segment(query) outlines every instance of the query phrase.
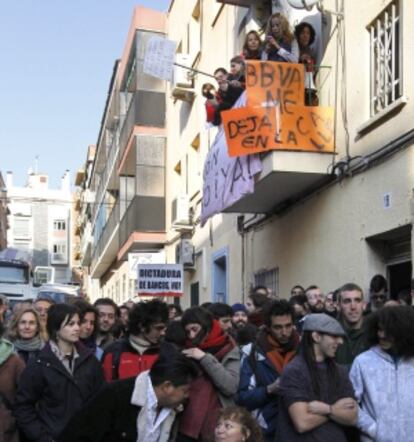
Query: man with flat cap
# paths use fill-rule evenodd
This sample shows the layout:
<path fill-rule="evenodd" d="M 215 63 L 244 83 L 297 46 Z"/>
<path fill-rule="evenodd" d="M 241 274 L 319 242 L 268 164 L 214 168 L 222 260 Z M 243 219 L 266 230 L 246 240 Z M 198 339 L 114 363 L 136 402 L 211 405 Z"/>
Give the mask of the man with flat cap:
<path fill-rule="evenodd" d="M 279 416 L 277 440 L 293 442 L 331 442 L 346 442 L 345 427 L 356 424 L 358 407 L 355 400 L 353 388 L 346 369 L 336 364 L 334 358 L 338 347 L 342 344 L 345 333 L 338 321 L 324 313 L 315 313 L 307 316 L 303 325 L 303 333 L 300 351 L 290 364 L 285 368 L 281 377 L 279 395 Z"/>

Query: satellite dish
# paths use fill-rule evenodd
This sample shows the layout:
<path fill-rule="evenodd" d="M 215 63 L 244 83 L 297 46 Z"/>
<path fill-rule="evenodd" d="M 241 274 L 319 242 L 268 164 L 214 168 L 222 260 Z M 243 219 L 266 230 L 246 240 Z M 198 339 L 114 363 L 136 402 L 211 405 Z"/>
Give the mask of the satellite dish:
<path fill-rule="evenodd" d="M 319 0 L 287 0 L 290 6 L 296 9 L 302 9 L 311 10 L 315 4 L 319 3 Z"/>

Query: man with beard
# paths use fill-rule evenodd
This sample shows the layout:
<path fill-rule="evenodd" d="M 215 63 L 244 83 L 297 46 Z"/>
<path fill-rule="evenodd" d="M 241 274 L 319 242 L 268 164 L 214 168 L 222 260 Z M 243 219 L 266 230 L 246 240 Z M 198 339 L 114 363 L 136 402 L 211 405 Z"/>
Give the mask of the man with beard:
<path fill-rule="evenodd" d="M 227 334 L 223 332 L 217 320 L 213 319 L 211 313 L 202 307 L 194 307 L 185 311 L 180 322 L 185 330 L 187 338 L 186 347 L 183 351 L 184 355 L 197 362 L 199 373 L 198 377 L 193 381 L 188 404 L 180 418 L 179 432 L 176 442 L 206 441 L 210 439 L 215 427 L 220 409 L 234 405 L 233 397 L 236 393 L 239 381 L 240 361 L 240 352 L 233 339 Z"/>
<path fill-rule="evenodd" d="M 311 313 L 323 313 L 325 309 L 325 297 L 322 291 L 319 287 L 315 285 L 311 285 L 306 289 L 306 293 L 309 308 Z"/>
<path fill-rule="evenodd" d="M 232 305 L 232 320 L 231 318 L 232 324 L 234 329 L 240 329 L 244 327 L 245 327 L 248 322 L 247 310 L 245 305 L 241 303 L 236 303 Z"/>
<path fill-rule="evenodd" d="M 336 359 L 337 363 L 344 365 L 349 369 L 356 356 L 368 349 L 366 337 L 366 333 L 364 329 L 364 314 L 365 303 L 362 289 L 357 285 L 353 283 L 347 283 L 339 289 L 338 299 L 339 315 L 339 320 L 346 333 L 343 345 L 338 348 L 336 355 Z"/>
<path fill-rule="evenodd" d="M 159 354 L 161 341 L 165 334 L 168 320 L 168 308 L 165 303 L 156 299 L 148 302 L 140 302 L 133 307 L 129 314 L 129 336 L 119 340 L 108 347 L 103 357 L 103 366 L 106 380 L 111 381 L 118 379 L 124 379 L 138 375 L 142 372 L 151 368 Z"/>
<path fill-rule="evenodd" d="M 116 304 L 112 299 L 108 298 L 100 298 L 95 301 L 94 306 L 98 312 L 98 330 L 96 338 L 96 342 L 97 346 L 104 350 L 111 344 L 115 341 L 115 336 L 114 338 L 113 332 L 117 318 L 119 317 L 119 313 L 118 308 Z"/>
<path fill-rule="evenodd" d="M 299 342 L 299 337 L 294 327 L 294 310 L 287 300 L 282 300 L 273 302 L 265 312 L 265 327 L 260 330 L 255 342 L 242 348 L 243 355 L 237 403 L 252 412 L 263 431 L 266 441 L 270 442 L 274 440 L 277 422 L 278 408 L 277 398 L 279 378 L 284 368 L 291 360 L 295 356 Z"/>
<path fill-rule="evenodd" d="M 248 322 L 247 310 L 245 305 L 240 303 L 236 303 L 231 306 L 232 312 L 232 317 L 231 321 L 232 323 L 231 335 L 235 340 L 240 347 L 248 344 L 254 341 L 257 333 L 257 327 L 252 324 Z"/>
<path fill-rule="evenodd" d="M 336 364 L 334 360 L 337 349 L 342 343 L 345 332 L 337 320 L 323 313 L 309 315 L 305 318 L 300 352 L 286 368 L 281 376 L 280 389 L 279 417 L 277 432 L 277 440 L 285 440 L 291 442 L 301 441 L 324 442 L 347 442 L 344 426 L 355 425 L 357 418 L 357 404 L 354 398 L 354 393 L 346 369 Z"/>

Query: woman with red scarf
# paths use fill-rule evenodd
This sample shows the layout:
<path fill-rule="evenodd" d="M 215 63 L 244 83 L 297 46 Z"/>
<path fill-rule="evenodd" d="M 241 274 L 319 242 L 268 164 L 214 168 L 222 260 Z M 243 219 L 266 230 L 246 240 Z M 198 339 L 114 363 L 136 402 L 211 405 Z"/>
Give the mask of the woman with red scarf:
<path fill-rule="evenodd" d="M 199 375 L 192 383 L 190 395 L 187 406 L 181 416 L 176 442 L 206 442 L 214 440 L 214 431 L 218 416 L 221 409 L 234 405 L 234 397 L 238 389 L 240 366 L 240 351 L 232 338 L 222 331 L 218 321 L 214 320 L 210 312 L 201 307 L 194 307 L 187 310 L 183 315 L 181 322 L 187 335 L 186 347 L 182 352 L 188 357 L 196 361 L 199 368 Z"/>

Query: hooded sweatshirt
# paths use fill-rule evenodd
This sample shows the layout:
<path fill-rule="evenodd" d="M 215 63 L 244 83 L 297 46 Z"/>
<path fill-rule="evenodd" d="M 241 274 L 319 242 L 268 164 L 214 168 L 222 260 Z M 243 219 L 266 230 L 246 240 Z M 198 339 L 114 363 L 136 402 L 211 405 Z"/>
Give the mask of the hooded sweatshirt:
<path fill-rule="evenodd" d="M 375 441 L 380 442 L 406 442 L 412 440 L 414 432 L 414 421 L 411 407 L 414 402 L 414 358 L 395 358 L 382 350 L 378 345 L 361 354 L 355 359 L 350 372 L 350 377 L 354 387 L 356 399 L 359 403 L 358 426 L 362 433 L 361 442 Z"/>

